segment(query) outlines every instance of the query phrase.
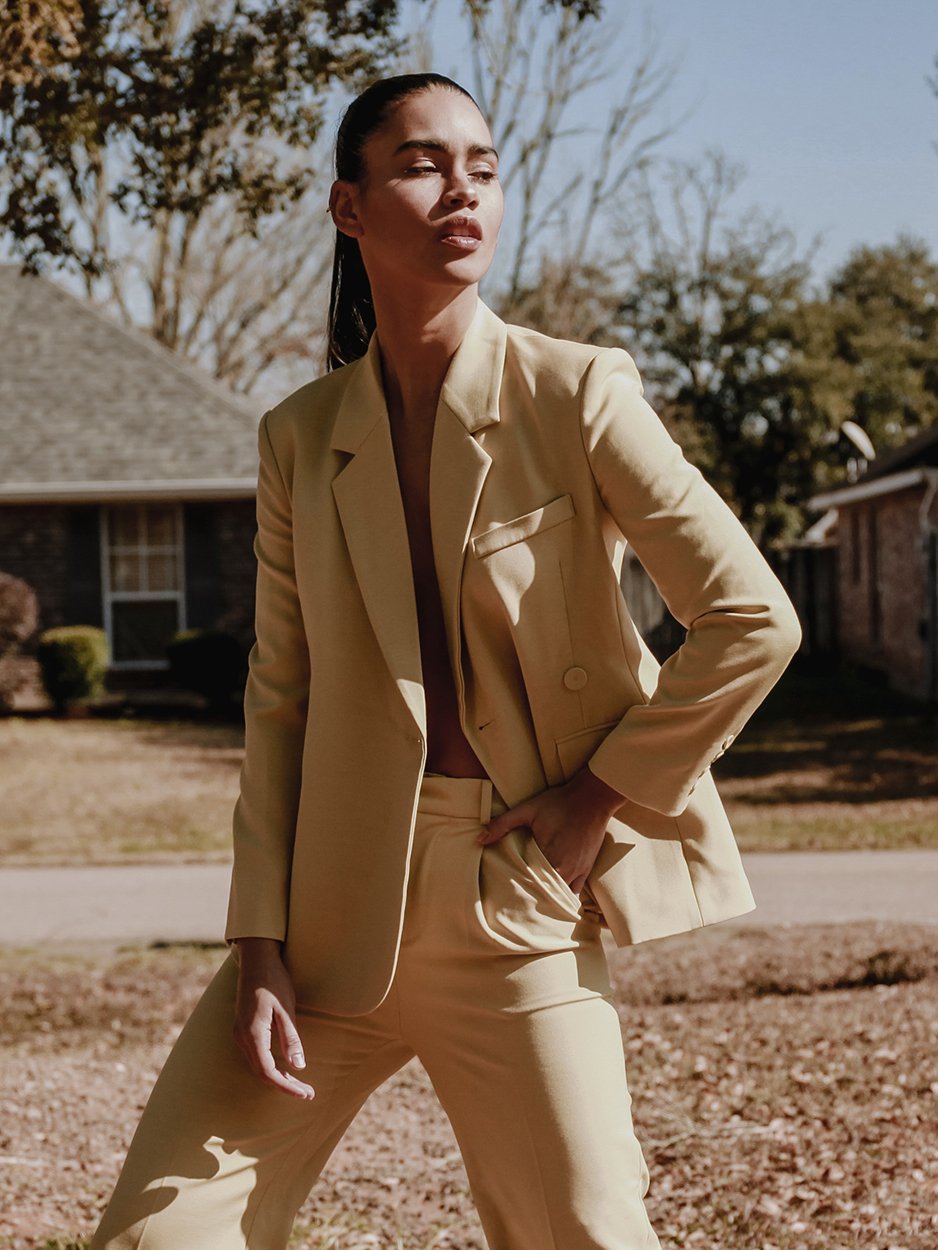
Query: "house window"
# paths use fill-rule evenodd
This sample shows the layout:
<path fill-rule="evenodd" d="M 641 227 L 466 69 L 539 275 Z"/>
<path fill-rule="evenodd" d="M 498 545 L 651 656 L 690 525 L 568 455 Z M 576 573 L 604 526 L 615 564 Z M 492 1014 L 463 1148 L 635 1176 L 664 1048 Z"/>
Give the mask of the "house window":
<path fill-rule="evenodd" d="M 105 626 L 110 644 L 113 666 L 128 668 L 167 667 L 166 645 L 175 633 L 184 627 L 183 531 L 181 506 L 176 502 L 134 503 L 108 505 L 102 509 L 102 576 Z"/>

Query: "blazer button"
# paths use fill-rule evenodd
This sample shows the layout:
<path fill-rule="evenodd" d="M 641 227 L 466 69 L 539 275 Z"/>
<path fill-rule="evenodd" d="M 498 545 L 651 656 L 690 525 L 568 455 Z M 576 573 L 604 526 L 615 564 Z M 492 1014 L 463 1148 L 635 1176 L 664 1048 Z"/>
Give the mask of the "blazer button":
<path fill-rule="evenodd" d="M 565 671 L 563 678 L 563 683 L 566 688 L 573 691 L 581 689 L 588 683 L 588 674 L 582 667 L 574 666 Z"/>

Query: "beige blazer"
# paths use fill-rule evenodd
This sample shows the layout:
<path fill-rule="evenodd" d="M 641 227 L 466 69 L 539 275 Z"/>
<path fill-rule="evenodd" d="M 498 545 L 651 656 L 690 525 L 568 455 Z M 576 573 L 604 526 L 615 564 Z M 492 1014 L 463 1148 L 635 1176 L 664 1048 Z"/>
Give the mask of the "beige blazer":
<path fill-rule="evenodd" d="M 610 822 L 587 888 L 618 946 L 686 931 L 740 915 L 756 906 L 710 769 L 785 670 L 801 639 L 800 623 L 783 587 L 735 515 L 684 454 L 645 399 L 637 367 L 626 351 L 562 341 L 503 322 L 481 300 L 444 380 L 434 430 L 429 485 L 433 548 L 463 731 L 509 806 L 569 778 L 584 764 L 626 797 Z M 375 338 L 364 358 L 303 386 L 262 416 L 259 429 L 256 632 L 245 696 L 245 754 L 233 820 L 234 860 L 226 935 L 281 938 L 299 1005 L 351 1016 L 371 1011 L 387 994 L 397 961 L 417 800 L 426 757 L 426 715 L 410 551 Z M 630 543 L 688 637 L 660 667 L 634 625 L 618 580 L 626 543 Z"/>

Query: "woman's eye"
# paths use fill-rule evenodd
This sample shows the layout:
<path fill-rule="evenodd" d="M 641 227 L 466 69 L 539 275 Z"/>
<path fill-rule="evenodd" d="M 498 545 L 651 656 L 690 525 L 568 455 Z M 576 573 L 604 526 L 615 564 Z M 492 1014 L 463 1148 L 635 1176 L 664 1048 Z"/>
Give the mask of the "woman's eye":
<path fill-rule="evenodd" d="M 473 171 L 471 176 L 481 179 L 483 181 L 491 181 L 497 177 L 497 175 L 495 171 L 488 169 L 482 169 Z"/>
<path fill-rule="evenodd" d="M 413 166 L 408 168 L 407 173 L 421 173 L 436 172 L 436 167 L 432 165 L 423 165 L 421 166 Z"/>

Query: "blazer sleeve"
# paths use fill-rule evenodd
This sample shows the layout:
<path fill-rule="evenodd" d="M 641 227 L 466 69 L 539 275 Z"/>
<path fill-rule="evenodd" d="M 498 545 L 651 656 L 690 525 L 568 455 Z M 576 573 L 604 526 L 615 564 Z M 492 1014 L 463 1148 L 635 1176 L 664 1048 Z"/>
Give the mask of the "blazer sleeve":
<path fill-rule="evenodd" d="M 233 865 L 225 940 L 251 936 L 284 939 L 286 935 L 290 871 L 301 781 L 303 748 L 308 707 L 310 667 L 308 647 L 297 590 L 293 553 L 291 500 L 270 441 L 269 411 L 262 416 L 258 431 L 259 458 L 254 549 L 257 560 L 254 645 L 251 650 L 244 699 L 245 751 L 240 776 L 240 792 L 233 813 Z"/>
<path fill-rule="evenodd" d="M 781 676 L 800 644 L 802 631 L 795 609 L 777 577 L 731 508 L 691 463 L 643 396 L 643 382 L 629 353 L 612 347 L 599 353 L 589 365 L 581 390 L 580 422 L 585 449 L 602 502 L 659 590 L 671 614 L 688 630 L 684 643 L 661 666 L 655 691 L 628 710 L 586 763 L 590 770 L 629 800 L 671 816 L 681 815 L 698 780 L 730 743 Z"/>

